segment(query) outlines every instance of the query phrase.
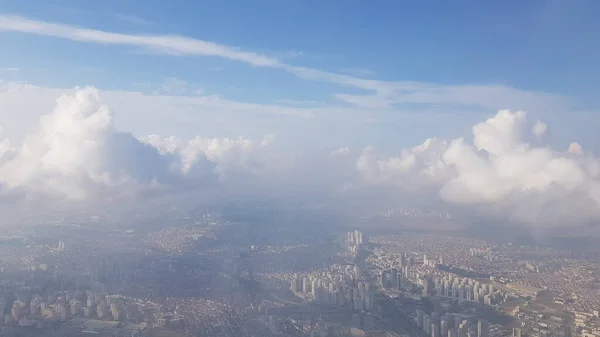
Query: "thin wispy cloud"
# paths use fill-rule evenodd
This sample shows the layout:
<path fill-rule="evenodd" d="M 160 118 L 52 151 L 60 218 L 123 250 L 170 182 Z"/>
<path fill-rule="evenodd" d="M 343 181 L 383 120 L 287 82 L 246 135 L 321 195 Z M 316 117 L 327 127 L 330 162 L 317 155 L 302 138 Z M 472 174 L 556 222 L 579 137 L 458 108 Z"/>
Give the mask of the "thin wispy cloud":
<path fill-rule="evenodd" d="M 6 68 L 1 68 L 2 71 L 9 72 L 19 72 L 20 70 L 20 68 L 10 67 L 4 67 Z"/>
<path fill-rule="evenodd" d="M 371 94 L 356 94 L 338 93 L 333 96 L 339 100 L 362 108 L 379 109 L 388 109 L 398 104 L 408 103 L 431 104 L 457 104 L 491 109 L 508 108 L 538 111 L 565 108 L 569 102 L 566 97 L 538 92 L 525 91 L 501 85 L 439 85 L 419 82 L 401 81 L 387 81 L 359 78 L 348 75 L 335 73 L 312 68 L 292 65 L 283 62 L 277 58 L 216 43 L 177 35 L 140 35 L 116 33 L 27 19 L 20 16 L 0 16 L 0 31 L 11 31 L 65 39 L 81 42 L 137 47 L 147 51 L 172 55 L 187 55 L 212 56 L 245 63 L 255 67 L 276 68 L 288 72 L 306 80 L 321 81 L 364 90 Z M 506 102 L 510 102 L 511 106 L 506 106 Z"/>
<path fill-rule="evenodd" d="M 170 54 L 183 55 L 192 55 L 215 56 L 242 62 L 261 67 L 276 67 L 280 65 L 278 60 L 250 52 L 243 51 L 238 48 L 230 47 L 206 41 L 173 35 L 136 35 L 116 33 L 90 29 L 81 28 L 69 25 L 51 23 L 42 21 L 31 20 L 16 16 L 0 16 L 0 31 L 12 31 L 66 39 L 74 41 L 114 45 L 125 45 L 144 48 Z"/>

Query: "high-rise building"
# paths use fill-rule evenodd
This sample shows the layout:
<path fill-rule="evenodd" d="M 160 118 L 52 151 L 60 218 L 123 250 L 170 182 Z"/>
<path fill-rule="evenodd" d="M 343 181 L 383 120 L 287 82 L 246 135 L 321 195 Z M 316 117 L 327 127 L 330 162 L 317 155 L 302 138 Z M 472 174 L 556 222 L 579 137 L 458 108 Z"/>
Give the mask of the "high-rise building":
<path fill-rule="evenodd" d="M 430 336 L 433 337 L 440 337 L 439 325 L 435 321 L 431 323 L 431 327 Z"/>
<path fill-rule="evenodd" d="M 398 259 L 399 268 L 401 269 L 404 268 L 407 264 L 406 258 L 406 254 L 405 253 L 401 253 Z"/>
<path fill-rule="evenodd" d="M 398 280 L 399 282 L 398 275 L 398 270 L 396 269 L 392 269 L 390 273 L 390 275 L 391 287 L 394 289 L 398 289 L 399 287 Z"/>
<path fill-rule="evenodd" d="M 268 316 L 268 327 L 271 333 L 276 334 L 279 329 L 279 322 L 277 317 L 275 316 Z"/>
<path fill-rule="evenodd" d="M 458 335 L 460 337 L 467 337 L 467 334 L 469 330 L 468 322 L 465 320 L 464 320 L 459 324 Z"/>
<path fill-rule="evenodd" d="M 477 337 L 488 337 L 489 335 L 489 324 L 487 320 L 479 320 L 478 325 Z"/>
<path fill-rule="evenodd" d="M 291 280 L 290 284 L 290 288 L 292 292 L 299 292 L 297 291 L 301 290 L 301 280 L 299 277 L 295 277 Z"/>
<path fill-rule="evenodd" d="M 424 332 L 428 335 L 431 335 L 432 320 L 430 316 L 431 315 L 425 315 L 424 318 L 423 324 L 423 328 Z"/>
<path fill-rule="evenodd" d="M 440 324 L 441 336 L 446 337 L 448 337 L 449 326 L 448 321 L 444 320 L 442 320 Z"/>
<path fill-rule="evenodd" d="M 374 329 L 374 323 L 375 319 L 374 315 L 370 313 L 366 313 L 364 320 L 364 330 L 365 330 L 369 331 Z"/>
<path fill-rule="evenodd" d="M 305 276 L 302 280 L 302 289 L 303 293 L 309 293 L 310 291 L 310 280 L 306 277 Z"/>
<path fill-rule="evenodd" d="M 454 319 L 454 328 L 458 333 L 458 331 L 461 326 L 460 326 L 463 321 L 463 318 L 459 316 L 455 316 Z"/>
<path fill-rule="evenodd" d="M 370 294 L 366 296 L 364 300 L 364 308 L 367 310 L 371 310 L 373 309 L 374 301 L 374 296 L 371 294 Z"/>
<path fill-rule="evenodd" d="M 423 328 L 423 324 L 424 312 L 421 310 L 417 310 L 416 313 L 416 317 L 417 325 L 419 328 Z"/>
<path fill-rule="evenodd" d="M 387 288 L 388 279 L 389 271 L 387 270 L 385 270 L 381 272 L 380 277 L 380 284 L 381 288 Z"/>

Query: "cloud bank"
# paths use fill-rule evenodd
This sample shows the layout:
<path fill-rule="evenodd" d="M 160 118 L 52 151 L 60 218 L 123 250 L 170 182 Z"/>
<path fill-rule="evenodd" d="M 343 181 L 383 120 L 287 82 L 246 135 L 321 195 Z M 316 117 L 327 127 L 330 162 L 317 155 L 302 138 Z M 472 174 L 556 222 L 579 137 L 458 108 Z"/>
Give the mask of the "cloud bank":
<path fill-rule="evenodd" d="M 8 138 L 0 143 L 0 183 L 5 191 L 20 191 L 27 195 L 39 195 L 70 199 L 83 199 L 126 194 L 133 197 L 150 190 L 162 190 L 208 184 L 224 180 L 233 172 L 260 168 L 262 164 L 257 153 L 267 148 L 275 135 L 268 135 L 262 140 L 239 139 L 195 138 L 185 143 L 173 137 L 161 138 L 155 135 L 137 139 L 132 134 L 116 130 L 113 125 L 113 115 L 109 107 L 101 101 L 98 90 L 93 87 L 78 90 L 72 95 L 60 96 L 53 111 L 41 116 L 37 128 L 26 136 L 21 146 L 12 149 Z"/>
<path fill-rule="evenodd" d="M 525 112 L 501 110 L 495 116 L 472 127 L 472 141 L 461 138 L 451 140 L 427 139 L 423 144 L 410 149 L 403 150 L 399 156 L 385 156 L 376 154 L 371 147 L 365 148 L 357 162 L 357 168 L 365 180 L 373 184 L 387 185 L 392 184 L 404 190 L 419 191 L 426 187 L 437 191 L 437 196 L 443 201 L 454 205 L 475 207 L 525 223 L 553 225 L 571 225 L 594 222 L 600 218 L 600 161 L 591 154 L 584 151 L 578 143 L 572 143 L 565 151 L 556 151 L 542 143 L 548 127 L 544 122 L 528 123 Z"/>
<path fill-rule="evenodd" d="M 373 198 L 373 191 L 378 189 L 404 196 L 426 198 L 460 208 L 475 210 L 527 224 L 555 226 L 590 224 L 600 220 L 600 160 L 574 142 L 563 150 L 556 150 L 546 145 L 550 126 L 541 121 L 529 121 L 525 112 L 501 110 L 494 116 L 473 126 L 471 136 L 448 140 L 429 138 L 420 145 L 399 151 L 399 155 L 386 155 L 369 146 L 358 152 L 348 147 L 307 155 L 288 147 L 278 148 L 276 144 L 282 135 L 267 134 L 255 139 L 240 137 L 213 138 L 200 136 L 183 139 L 172 136 L 151 135 L 138 138 L 115 128 L 113 111 L 101 99 L 98 89 L 85 87 L 59 97 L 53 110 L 41 116 L 37 124 L 24 138 L 21 144 L 15 144 L 8 139 L 0 140 L 0 193 L 6 198 L 49 198 L 53 200 L 104 200 L 108 198 L 141 198 L 147 195 L 186 191 L 201 194 L 221 189 L 242 192 L 254 196 L 295 194 L 307 198 L 329 195 L 341 199 L 366 193 L 365 198 Z"/>

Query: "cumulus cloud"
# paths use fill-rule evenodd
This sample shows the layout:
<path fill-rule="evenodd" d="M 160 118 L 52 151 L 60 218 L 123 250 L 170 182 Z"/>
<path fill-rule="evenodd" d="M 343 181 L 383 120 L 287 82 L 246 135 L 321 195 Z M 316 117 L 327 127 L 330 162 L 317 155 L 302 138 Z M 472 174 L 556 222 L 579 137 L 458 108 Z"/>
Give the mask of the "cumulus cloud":
<path fill-rule="evenodd" d="M 258 142 L 242 137 L 236 139 L 226 138 L 208 138 L 196 137 L 186 142 L 180 140 L 173 136 L 163 138 L 157 135 L 152 135 L 140 138 L 141 143 L 152 145 L 161 155 L 171 155 L 176 156 L 179 160 L 177 168 L 183 174 L 188 174 L 196 167 L 199 161 L 204 160 L 214 164 L 213 171 L 219 178 L 224 179 L 229 175 L 236 171 L 245 170 L 259 169 L 263 168 L 262 163 L 259 158 L 261 150 L 269 146 L 276 135 L 270 134 Z"/>
<path fill-rule="evenodd" d="M 411 149 L 406 149 L 402 150 L 400 155 L 396 156 L 382 156 L 377 154 L 373 147 L 366 147 L 362 152 L 356 163 L 356 167 L 363 177 L 363 178 L 372 183 L 381 184 L 393 184 L 409 189 L 419 188 L 444 179 L 448 172 L 447 164 L 442 160 L 441 156 L 447 148 L 448 143 L 446 141 L 434 138 L 429 138 L 422 144 Z"/>
<path fill-rule="evenodd" d="M 174 137 L 148 136 L 138 140 L 132 134 L 116 130 L 113 125 L 113 115 L 109 107 L 102 102 L 98 91 L 94 87 L 77 90 L 73 95 L 63 95 L 59 98 L 53 111 L 42 116 L 36 129 L 28 134 L 20 147 L 12 149 L 7 138 L 0 143 L 0 185 L 7 191 L 21 191 L 26 194 L 39 194 L 72 199 L 82 199 L 107 193 L 132 195 L 147 190 L 188 186 L 195 183 L 226 179 L 231 173 L 248 169 L 258 170 L 261 166 L 260 162 L 255 161 L 256 153 L 268 146 L 275 136 L 269 135 L 257 142 L 245 138 L 233 139 L 203 138 L 197 137 L 188 141 L 182 141 Z"/>
<path fill-rule="evenodd" d="M 95 88 L 76 89 L 58 98 L 55 108 L 42 116 L 35 127 L 17 144 L 4 138 L 0 129 L 0 198 L 34 196 L 73 200 L 113 197 L 135 197 L 149 193 L 161 193 L 185 190 L 200 192 L 207 186 L 245 192 L 251 195 L 291 195 L 309 198 L 326 196 L 339 202 L 344 196 L 360 197 L 361 193 L 372 202 L 378 202 L 377 195 L 424 196 L 462 208 L 481 210 L 525 223 L 561 225 L 585 223 L 600 220 L 600 160 L 574 142 L 559 152 L 543 143 L 549 126 L 540 121 L 530 123 L 525 112 L 501 110 L 495 116 L 473 126 L 471 136 L 449 140 L 429 138 L 420 145 L 402 150 L 397 156 L 380 155 L 372 146 L 356 152 L 347 147 L 315 154 L 302 154 L 288 148 L 277 150 L 278 139 L 273 133 L 254 139 L 239 137 L 209 137 L 199 136 L 188 138 L 153 135 L 137 137 L 117 129 L 114 124 L 114 114 Z"/>
<path fill-rule="evenodd" d="M 366 147 L 355 165 L 365 180 L 377 184 L 394 184 L 404 188 L 428 186 L 436 186 L 438 197 L 445 202 L 465 206 L 476 206 L 521 221 L 538 224 L 547 223 L 555 225 L 580 223 L 600 219 L 600 161 L 590 154 L 586 154 L 577 143 L 572 143 L 566 152 L 556 151 L 544 145 L 532 146 L 533 139 L 543 136 L 548 126 L 540 121 L 531 126 L 524 112 L 501 110 L 493 117 L 472 127 L 473 142 L 460 138 L 449 141 L 430 139 L 413 149 L 403 150 L 399 156 L 386 157 L 376 154 L 372 148 Z"/>
<path fill-rule="evenodd" d="M 73 197 L 81 197 L 85 192 L 77 187 L 78 183 L 71 179 L 62 179 L 66 177 L 79 179 L 85 177 L 93 181 L 107 179 L 102 174 L 101 167 L 106 151 L 107 134 L 112 122 L 112 118 L 108 109 L 104 106 L 99 105 L 95 90 L 82 90 L 72 97 L 64 96 L 58 99 L 56 110 L 42 117 L 37 131 L 29 135 L 19 149 L 16 156 L 0 169 L 0 177 L 8 188 L 13 188 L 27 186 L 39 186 L 40 180 L 46 180 L 47 184 Z"/>

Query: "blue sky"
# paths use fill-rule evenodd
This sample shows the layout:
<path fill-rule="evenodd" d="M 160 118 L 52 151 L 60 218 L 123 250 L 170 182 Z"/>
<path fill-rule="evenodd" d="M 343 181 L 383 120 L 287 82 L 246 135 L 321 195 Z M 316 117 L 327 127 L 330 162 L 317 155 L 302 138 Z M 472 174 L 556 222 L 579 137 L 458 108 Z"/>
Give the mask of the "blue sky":
<path fill-rule="evenodd" d="M 600 105 L 596 92 L 600 69 L 600 45 L 596 42 L 600 24 L 595 16 L 600 10 L 598 1 L 513 1 L 493 2 L 471 1 L 197 1 L 34 1 L 2 0 L 0 4 L 0 15 L 17 16 L 22 19 L 131 35 L 176 35 L 210 42 L 273 59 L 285 66 L 255 66 L 251 62 L 197 54 L 175 55 L 130 44 L 103 44 L 97 40 L 81 42 L 62 37 L 43 36 L 15 30 L 0 31 L 0 68 L 5 68 L 0 77 L 4 81 L 23 81 L 48 88 L 68 88 L 78 85 L 93 85 L 105 90 L 143 91 L 173 95 L 212 94 L 231 101 L 292 107 L 300 104 L 302 108 L 320 106 L 351 109 L 348 118 L 361 117 L 343 127 L 349 129 L 348 142 L 354 132 L 364 131 L 365 137 L 357 140 L 355 145 L 369 145 L 370 141 L 384 145 L 389 139 L 407 145 L 424 136 L 455 136 L 457 128 L 461 134 L 475 121 L 499 108 L 523 109 L 565 125 L 564 141 L 582 125 L 588 127 Z M 408 90 L 427 97 L 396 100 L 397 92 L 382 106 L 381 99 L 386 93 L 377 90 L 377 102 L 356 104 L 356 99 L 374 92 L 360 85 L 342 85 L 336 80 L 310 79 L 287 66 L 346 75 L 355 79 L 371 79 L 396 85 L 418 84 Z M 521 92 L 498 93 L 496 89 L 467 91 L 464 95 L 484 97 L 473 102 L 471 98 L 430 99 L 439 89 L 414 89 L 424 86 L 441 86 L 449 90 L 459 86 L 479 87 L 498 86 Z M 332 119 L 319 125 L 324 135 L 336 125 Z M 420 116 L 399 118 L 399 112 L 412 111 Z M 377 126 L 360 128 L 359 123 L 378 120 Z M 446 111 L 456 119 L 445 116 L 438 118 L 438 111 Z M 476 116 L 459 117 L 462 111 Z M 405 139 L 396 133 L 409 134 Z M 490 103 L 481 101 L 491 96 Z"/>

